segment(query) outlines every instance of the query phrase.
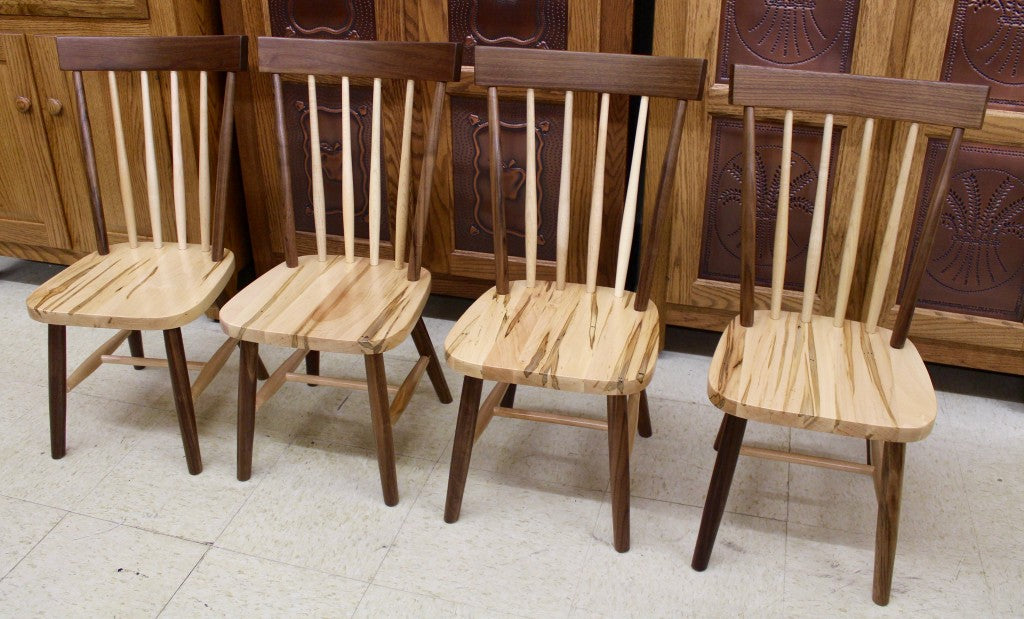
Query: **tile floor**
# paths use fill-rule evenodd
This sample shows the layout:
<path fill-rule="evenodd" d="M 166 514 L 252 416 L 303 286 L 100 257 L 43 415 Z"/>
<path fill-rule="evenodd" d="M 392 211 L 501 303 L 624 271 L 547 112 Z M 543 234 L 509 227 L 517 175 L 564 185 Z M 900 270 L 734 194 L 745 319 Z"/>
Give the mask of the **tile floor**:
<path fill-rule="evenodd" d="M 401 503 L 390 509 L 381 500 L 366 394 L 291 383 L 259 413 L 253 478 L 242 484 L 234 479 L 236 357 L 197 403 L 204 473 L 187 475 L 165 370 L 104 366 L 69 397 L 68 455 L 59 462 L 48 457 L 45 327 L 26 318 L 24 298 L 57 267 L 0 259 L 0 478 L 0 615 L 193 616 L 197 615 L 442 616 L 623 616 L 1020 615 L 1024 608 L 1024 379 L 933 366 L 941 411 L 931 438 L 908 449 L 902 528 L 891 605 L 881 609 L 870 602 L 875 515 L 870 479 L 780 463 L 741 460 L 711 567 L 700 575 L 688 567 L 714 456 L 711 445 L 720 416 L 706 401 L 704 379 L 714 335 L 672 329 L 650 393 L 655 435 L 637 442 L 633 457 L 632 550 L 623 556 L 612 550 L 605 435 L 585 430 L 496 418 L 476 448 L 460 522 L 446 526 L 442 513 L 457 405 L 440 405 L 425 379 L 395 431 Z M 860 457 L 864 446 L 858 441 L 751 424 L 748 437 L 760 444 Z M 522 388 L 518 401 L 529 407 L 561 406 L 581 413 L 604 405 L 595 399 Z M 206 358 L 223 340 L 219 326 L 203 317 L 184 330 L 190 358 Z M 438 347 L 463 302 L 435 298 L 428 308 L 428 326 Z M 69 366 L 110 334 L 73 328 L 69 332 Z M 357 376 L 363 367 L 359 359 L 324 355 L 323 373 Z M 386 355 L 393 378 L 413 366 L 416 351 L 408 344 Z M 145 335 L 149 352 L 163 356 L 159 334 Z M 285 358 L 285 350 L 263 349 L 268 365 Z M 453 394 L 459 391 L 459 376 L 447 374 Z"/>

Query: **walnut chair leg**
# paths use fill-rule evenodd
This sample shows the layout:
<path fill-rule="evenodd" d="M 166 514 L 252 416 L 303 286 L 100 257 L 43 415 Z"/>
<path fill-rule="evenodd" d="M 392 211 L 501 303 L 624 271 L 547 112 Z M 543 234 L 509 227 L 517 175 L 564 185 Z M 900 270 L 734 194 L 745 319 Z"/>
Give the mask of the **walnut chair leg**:
<path fill-rule="evenodd" d="M 267 380 L 270 376 L 269 372 L 266 367 L 261 357 L 257 354 L 256 361 L 256 376 L 258 380 Z"/>
<path fill-rule="evenodd" d="M 377 456 L 385 505 L 393 506 L 398 503 L 399 497 L 394 449 L 390 416 L 386 374 L 382 354 L 364 355 L 372 422 L 377 448 Z"/>
<path fill-rule="evenodd" d="M 714 451 L 719 451 L 728 416 L 729 415 L 723 415 L 723 418 L 717 433 L 714 441 L 713 446 Z"/>
<path fill-rule="evenodd" d="M 900 512 L 905 452 L 905 444 L 887 442 L 883 444 L 881 462 L 876 464 L 881 465 L 881 491 L 878 507 L 876 536 L 873 599 L 876 604 L 885 606 L 889 603 L 897 542 Z"/>
<path fill-rule="evenodd" d="M 320 351 L 310 350 L 305 357 L 305 363 L 306 373 L 309 375 L 318 376 L 320 372 Z M 308 382 L 308 386 L 315 387 L 316 385 Z"/>
<path fill-rule="evenodd" d="M 177 414 L 189 473 L 195 475 L 202 471 L 202 465 L 190 383 L 180 328 L 163 331 L 169 371 Z"/>
<path fill-rule="evenodd" d="M 445 522 L 454 523 L 459 519 L 462 501 L 470 463 L 474 441 L 483 380 L 466 375 L 463 384 L 451 461 L 444 517 Z"/>
<path fill-rule="evenodd" d="M 516 389 L 517 385 L 513 384 L 509 384 L 509 385 L 499 404 L 501 407 L 512 408 L 514 407 L 515 398 L 516 394 Z"/>
<path fill-rule="evenodd" d="M 142 337 L 140 331 L 134 330 L 129 333 L 128 338 L 129 347 L 131 356 L 136 357 L 145 357 Z M 134 370 L 144 370 L 146 366 L 133 365 Z"/>
<path fill-rule="evenodd" d="M 720 434 L 721 440 L 703 512 L 695 549 L 691 564 L 692 568 L 697 571 L 704 571 L 707 567 L 724 511 L 742 443 L 747 420 L 726 414 Z"/>
<path fill-rule="evenodd" d="M 236 476 L 239 481 L 246 481 L 251 477 L 254 436 L 255 414 L 255 403 L 257 388 L 258 343 L 241 341 L 240 346 L 240 362 L 238 386 L 237 411 L 237 431 Z"/>
<path fill-rule="evenodd" d="M 420 355 L 429 357 L 427 368 L 427 374 L 441 403 L 451 403 L 453 399 L 448 386 L 425 324 L 420 317 L 412 331 L 412 337 L 415 345 Z"/>
<path fill-rule="evenodd" d="M 66 412 L 67 390 L 66 353 L 66 327 L 62 325 L 56 325 L 50 324 L 48 328 L 48 362 L 49 408 L 51 451 L 52 459 L 59 459 L 65 456 L 66 450 Z"/>
<path fill-rule="evenodd" d="M 640 397 L 638 424 L 638 433 L 641 437 L 648 438 L 653 434 L 646 390 L 641 392 Z"/>
<path fill-rule="evenodd" d="M 614 547 L 619 552 L 627 552 L 630 547 L 630 478 L 629 455 L 629 426 L 626 395 L 607 396 L 609 460 L 611 484 L 611 504 L 612 510 Z"/>

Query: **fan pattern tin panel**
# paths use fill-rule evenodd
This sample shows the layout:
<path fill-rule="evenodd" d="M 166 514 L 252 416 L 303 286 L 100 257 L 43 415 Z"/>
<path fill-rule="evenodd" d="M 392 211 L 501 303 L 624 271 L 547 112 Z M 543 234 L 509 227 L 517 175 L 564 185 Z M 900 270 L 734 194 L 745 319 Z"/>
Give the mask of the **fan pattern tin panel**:
<path fill-rule="evenodd" d="M 1024 0 L 957 0 L 950 27 L 941 79 L 945 81 L 985 84 L 991 86 L 990 103 L 998 107 L 1024 108 Z"/>
<path fill-rule="evenodd" d="M 455 207 L 455 246 L 456 250 L 493 253 L 493 233 L 490 186 L 490 153 L 486 99 L 453 96 L 452 113 L 453 164 Z M 525 225 L 526 165 L 525 161 L 526 139 L 525 104 L 519 101 L 507 100 L 501 102 L 502 189 L 505 205 L 508 251 L 510 255 L 524 256 Z M 563 113 L 561 105 L 537 102 L 536 107 L 536 124 L 534 128 L 537 152 L 538 196 L 538 259 L 554 260 Z"/>
<path fill-rule="evenodd" d="M 269 0 L 269 11 L 272 36 L 319 38 L 363 39 L 376 39 L 375 9 L 373 0 Z"/>
<path fill-rule="evenodd" d="M 960 150 L 951 180 L 935 239 L 935 245 L 920 288 L 918 306 L 935 309 L 1015 321 L 1024 320 L 1024 150 L 965 143 Z M 929 139 L 923 179 L 914 222 L 911 250 L 917 245 L 927 206 L 947 148 L 947 141 Z"/>
<path fill-rule="evenodd" d="M 286 82 L 284 86 L 286 133 L 289 137 L 288 146 L 296 229 L 311 232 L 315 230 L 313 218 L 309 109 L 306 85 Z M 319 87 L 318 94 L 320 145 L 324 184 L 328 234 L 343 235 L 341 200 L 342 196 L 342 115 L 340 91 L 338 87 Z M 350 120 L 353 145 L 352 158 L 356 220 L 355 233 L 357 237 L 367 238 L 369 234 L 368 208 L 372 94 L 368 89 L 352 89 L 350 97 Z M 390 239 L 386 207 L 381 210 L 381 239 Z M 382 202 L 387 205 L 387 183 L 382 174 L 381 183 Z M 382 152 L 382 170 L 386 169 Z"/>
<path fill-rule="evenodd" d="M 474 50 L 477 45 L 490 45 L 563 50 L 567 48 L 568 0 L 448 0 L 449 41 L 463 43 L 465 47 L 463 58 L 464 64 L 473 64 Z"/>
<path fill-rule="evenodd" d="M 699 273 L 699 278 L 732 282 L 739 282 L 741 194 L 743 163 L 743 121 L 734 119 L 717 118 L 713 121 L 707 197 Z M 794 126 L 791 164 L 789 227 L 785 288 L 801 291 L 816 187 L 819 179 L 817 167 L 820 160 L 822 128 Z M 782 128 L 779 124 L 757 123 L 755 156 L 757 196 L 756 213 L 756 280 L 759 285 L 770 286 L 775 225 L 780 184 Z M 840 144 L 840 129 L 834 131 L 830 169 L 834 170 Z M 833 178 L 830 174 L 826 208 L 830 201 Z"/>
<path fill-rule="evenodd" d="M 845 73 L 850 71 L 852 52 L 860 0 L 723 0 L 716 82 L 728 83 L 731 64 L 748 64 Z"/>

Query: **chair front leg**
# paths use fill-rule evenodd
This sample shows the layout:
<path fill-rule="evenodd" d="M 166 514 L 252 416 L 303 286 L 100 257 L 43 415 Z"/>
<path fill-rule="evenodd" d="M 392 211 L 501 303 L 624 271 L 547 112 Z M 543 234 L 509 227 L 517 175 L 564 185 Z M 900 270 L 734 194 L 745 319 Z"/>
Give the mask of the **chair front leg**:
<path fill-rule="evenodd" d="M 140 358 L 145 356 L 142 337 L 140 331 L 134 330 L 129 333 L 128 338 L 129 347 L 131 356 Z M 144 370 L 146 366 L 136 365 L 132 367 L 136 370 Z"/>
<path fill-rule="evenodd" d="M 67 391 L 66 352 L 66 326 L 50 324 L 48 328 L 48 366 L 49 410 L 51 449 L 51 455 L 53 459 L 61 459 L 66 453 L 66 413 Z"/>
<path fill-rule="evenodd" d="M 653 434 L 646 390 L 643 390 L 640 395 L 638 427 L 638 433 L 641 437 L 648 438 Z"/>
<path fill-rule="evenodd" d="M 877 605 L 888 605 L 890 596 L 896 547 L 897 543 L 902 490 L 905 444 L 901 443 L 886 442 L 883 446 L 880 461 L 875 464 L 881 467 L 879 500 L 878 504 L 873 591 L 873 600 Z"/>
<path fill-rule="evenodd" d="M 513 383 L 508 385 L 505 393 L 500 401 L 500 406 L 507 408 L 514 408 L 514 405 L 517 385 Z"/>
<path fill-rule="evenodd" d="M 255 414 L 255 406 L 259 359 L 257 343 L 240 341 L 240 363 L 238 385 L 237 408 L 237 433 L 236 476 L 239 481 L 246 481 L 251 477 L 254 436 Z"/>
<path fill-rule="evenodd" d="M 428 357 L 427 374 L 441 403 L 451 403 L 453 399 L 448 386 L 427 329 L 421 317 L 412 330 L 412 338 L 419 354 Z"/>
<path fill-rule="evenodd" d="M 474 442 L 482 388 L 482 379 L 466 376 L 463 383 L 451 461 L 444 517 L 445 522 L 454 523 L 459 519 L 464 491 Z"/>
<path fill-rule="evenodd" d="M 315 350 L 310 350 L 305 357 L 305 365 L 307 375 L 318 376 L 320 373 L 320 352 Z M 308 386 L 315 387 L 316 385 L 311 383 L 307 383 Z"/>
<path fill-rule="evenodd" d="M 743 440 L 747 420 L 736 416 L 725 414 L 720 431 L 720 440 L 715 464 L 703 512 L 695 549 L 691 564 L 692 568 L 697 571 L 704 571 L 707 567 L 724 511 Z"/>
<path fill-rule="evenodd" d="M 169 371 L 174 399 L 189 473 L 197 476 L 202 470 L 202 465 L 190 383 L 180 328 L 163 331 Z"/>
<path fill-rule="evenodd" d="M 607 396 L 607 413 L 609 456 L 614 547 L 619 552 L 627 552 L 630 546 L 630 509 L 629 422 L 628 417 L 627 396 L 619 395 Z"/>
<path fill-rule="evenodd" d="M 382 354 L 364 355 L 372 422 L 377 448 L 377 456 L 385 505 L 393 506 L 398 503 L 399 497 L 391 421 L 390 416 L 386 374 Z"/>

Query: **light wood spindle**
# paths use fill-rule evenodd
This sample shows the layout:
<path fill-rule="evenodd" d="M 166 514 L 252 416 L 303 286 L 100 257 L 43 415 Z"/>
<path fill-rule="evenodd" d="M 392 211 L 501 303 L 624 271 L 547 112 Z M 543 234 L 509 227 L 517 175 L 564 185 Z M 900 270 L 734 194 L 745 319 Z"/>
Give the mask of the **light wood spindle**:
<path fill-rule="evenodd" d="M 568 252 L 569 243 L 571 178 L 573 101 L 573 91 L 565 91 L 561 168 L 557 217 L 556 246 L 556 290 L 564 290 L 566 281 Z"/>
<path fill-rule="evenodd" d="M 127 156 L 125 140 L 116 75 L 115 71 L 108 71 L 108 77 L 115 137 L 115 143 L 120 192 L 121 196 L 127 233 L 130 247 L 135 248 L 139 246 L 134 208 L 134 199 L 131 182 L 130 171 Z"/>
<path fill-rule="evenodd" d="M 860 228 L 866 191 L 867 178 L 870 168 L 870 163 L 874 124 L 874 118 L 866 118 L 865 123 L 855 183 L 854 196 L 844 242 L 833 324 L 838 327 L 842 326 L 845 319 L 859 240 Z"/>
<path fill-rule="evenodd" d="M 771 304 L 771 319 L 779 319 L 781 315 L 781 307 L 785 276 L 789 233 L 788 226 L 790 197 L 793 120 L 793 110 L 786 110 L 784 119 L 782 148 L 780 168 L 780 176 L 776 223 L 774 234 Z"/>
<path fill-rule="evenodd" d="M 636 216 L 640 171 L 643 154 L 649 102 L 649 97 L 643 96 L 640 101 L 634 144 L 620 231 L 615 279 L 615 296 L 619 298 L 623 296 L 633 237 Z"/>
<path fill-rule="evenodd" d="M 919 123 L 912 123 L 909 128 L 896 186 L 872 283 L 866 327 L 868 333 L 876 333 L 883 300 L 890 277 L 899 225 L 903 212 L 908 183 L 919 131 Z"/>
<path fill-rule="evenodd" d="M 354 260 L 354 254 L 355 238 L 354 233 L 355 221 L 354 190 L 352 160 L 351 127 L 350 83 L 348 77 L 342 77 L 342 195 L 343 230 L 345 251 L 345 261 L 351 264 Z"/>
<path fill-rule="evenodd" d="M 320 141 L 316 79 L 314 75 L 308 75 L 307 80 L 309 106 L 310 140 L 311 162 L 312 166 L 311 175 L 313 200 L 314 222 L 318 261 L 326 261 L 326 233 L 325 200 Z"/>
<path fill-rule="evenodd" d="M 380 164 L 381 142 L 381 92 L 382 80 L 375 77 L 373 81 L 372 108 L 370 169 L 369 192 L 369 226 L 370 264 L 374 266 L 379 265 L 381 204 L 381 171 Z"/>
<path fill-rule="evenodd" d="M 827 114 L 824 121 L 822 143 L 818 169 L 818 177 L 808 250 L 805 274 L 801 321 L 805 323 L 810 322 L 813 311 L 820 264 L 824 233 L 825 202 L 827 195 L 831 158 L 831 149 L 834 118 L 832 114 Z"/>
<path fill-rule="evenodd" d="M 588 236 L 586 289 L 588 293 L 595 293 L 596 287 L 601 230 L 602 226 L 605 163 L 609 106 L 609 93 L 602 93 L 600 106 L 598 138 L 596 151 Z"/>
<path fill-rule="evenodd" d="M 180 101 L 179 76 L 177 71 L 171 71 L 170 78 L 172 129 L 172 186 L 177 243 L 179 249 L 187 249 L 187 231 L 184 174 Z"/>
<path fill-rule="evenodd" d="M 200 242 L 203 251 L 211 251 L 211 201 L 209 139 L 209 128 L 208 75 L 206 71 L 201 71 L 199 77 L 199 150 L 198 173 L 198 200 L 200 227 Z"/>
<path fill-rule="evenodd" d="M 407 80 L 405 96 L 400 160 L 395 222 L 394 257 L 395 269 L 401 269 L 404 265 L 408 219 L 408 208 L 410 188 L 411 164 L 411 139 L 414 97 L 414 80 Z"/>
<path fill-rule="evenodd" d="M 160 200 L 159 181 L 157 172 L 152 114 L 148 71 L 140 71 L 143 116 L 145 157 L 147 184 L 148 204 L 151 226 L 151 232 L 154 248 L 162 248 L 162 229 L 160 211 Z"/>
<path fill-rule="evenodd" d="M 535 115 L 535 106 L 534 89 L 528 88 L 526 94 L 526 158 L 525 209 L 524 216 L 526 275 L 527 287 L 534 287 L 536 280 L 537 252 L 537 228 L 538 224 L 537 201 Z"/>

